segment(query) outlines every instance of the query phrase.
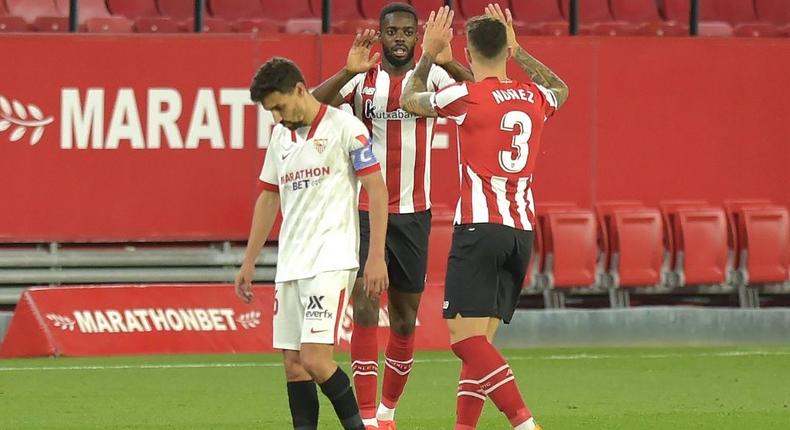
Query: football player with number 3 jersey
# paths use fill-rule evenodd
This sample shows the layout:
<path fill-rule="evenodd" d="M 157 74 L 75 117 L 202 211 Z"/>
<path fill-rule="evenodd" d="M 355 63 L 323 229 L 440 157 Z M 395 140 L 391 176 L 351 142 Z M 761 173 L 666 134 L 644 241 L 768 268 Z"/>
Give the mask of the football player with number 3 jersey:
<path fill-rule="evenodd" d="M 408 111 L 418 115 L 448 117 L 458 124 L 459 168 L 461 179 L 461 193 L 456 209 L 454 234 L 448 262 L 445 286 L 444 317 L 448 322 L 453 352 L 462 360 L 457 396 L 456 430 L 475 429 L 487 396 L 506 416 L 515 430 L 540 430 L 521 396 L 511 368 L 491 343 L 500 322 L 508 323 L 513 316 L 524 280 L 533 242 L 534 203 L 531 190 L 531 181 L 544 124 L 567 99 L 569 90 L 559 77 L 518 45 L 509 10 L 502 11 L 498 5 L 488 5 L 484 15 L 467 21 L 467 54 L 476 82 L 453 84 L 431 94 L 425 90 L 430 66 L 449 38 L 453 13 L 446 7 L 429 17 L 424 38 L 424 53 L 401 98 L 401 105 Z M 511 55 L 533 81 L 519 82 L 507 78 L 506 65 Z"/>
<path fill-rule="evenodd" d="M 252 226 L 243 264 L 235 281 L 236 294 L 247 303 L 253 298 L 251 284 L 257 257 L 271 229 L 278 211 L 283 215 L 279 239 L 273 322 L 273 347 L 283 351 L 289 402 L 294 430 L 317 429 L 319 407 L 316 382 L 331 402 L 344 429 L 365 430 L 348 375 L 332 359 L 338 330 L 359 266 L 358 200 L 357 193 L 360 182 L 370 197 L 371 238 L 368 251 L 369 257 L 364 267 L 364 290 L 375 298 L 388 286 L 384 249 L 387 220 L 387 190 L 365 126 L 351 114 L 319 103 L 307 90 L 303 76 L 294 63 L 284 58 L 272 58 L 256 72 L 250 89 L 252 100 L 271 112 L 279 122 L 273 130 L 259 181 L 261 191 L 254 210 Z"/>

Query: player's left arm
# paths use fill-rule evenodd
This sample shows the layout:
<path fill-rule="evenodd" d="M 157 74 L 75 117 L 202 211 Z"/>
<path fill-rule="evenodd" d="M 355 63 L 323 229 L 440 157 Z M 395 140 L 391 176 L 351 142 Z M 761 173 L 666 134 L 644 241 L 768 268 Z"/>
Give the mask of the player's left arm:
<path fill-rule="evenodd" d="M 508 34 L 508 43 L 512 51 L 514 61 L 526 72 L 535 83 L 551 91 L 554 95 L 556 99 L 556 109 L 559 109 L 565 102 L 569 95 L 569 89 L 563 80 L 550 69 L 530 54 L 518 44 L 513 26 L 513 19 L 510 10 L 506 8 L 503 13 L 501 7 L 497 4 L 486 6 L 486 14 L 502 21 L 506 26 Z"/>
<path fill-rule="evenodd" d="M 427 91 L 427 83 L 430 70 L 438 54 L 446 48 L 451 38 L 451 26 L 453 11 L 446 6 L 435 12 L 431 12 L 426 25 L 423 43 L 423 54 L 417 66 L 411 76 L 400 98 L 400 105 L 406 111 L 419 116 L 428 117 L 437 117 L 438 115 L 431 101 L 432 94 Z"/>

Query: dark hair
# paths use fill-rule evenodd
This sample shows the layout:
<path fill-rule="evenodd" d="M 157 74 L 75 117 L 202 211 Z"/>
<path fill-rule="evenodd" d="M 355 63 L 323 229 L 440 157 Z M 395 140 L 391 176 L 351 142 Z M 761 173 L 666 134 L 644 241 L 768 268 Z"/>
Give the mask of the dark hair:
<path fill-rule="evenodd" d="M 305 83 L 304 77 L 298 67 L 290 59 L 279 57 L 272 57 L 257 70 L 250 87 L 250 94 L 252 101 L 257 103 L 261 101 L 270 94 L 274 92 L 291 93 L 298 83 Z"/>
<path fill-rule="evenodd" d="M 389 3 L 381 10 L 379 20 L 379 25 L 381 28 L 386 15 L 398 12 L 402 12 L 411 14 L 414 18 L 415 24 L 418 22 L 418 18 L 416 9 L 411 5 L 407 3 Z"/>
<path fill-rule="evenodd" d="M 484 58 L 493 59 L 500 55 L 507 46 L 507 30 L 504 24 L 497 19 L 489 16 L 484 15 L 471 18 L 466 24 L 467 35 L 469 42 Z"/>

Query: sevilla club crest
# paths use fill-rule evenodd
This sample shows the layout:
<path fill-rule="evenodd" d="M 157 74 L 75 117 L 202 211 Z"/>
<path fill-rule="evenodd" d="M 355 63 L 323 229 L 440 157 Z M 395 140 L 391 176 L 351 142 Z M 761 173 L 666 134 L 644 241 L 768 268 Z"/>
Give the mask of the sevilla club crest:
<path fill-rule="evenodd" d="M 327 144 L 327 139 L 314 139 L 314 147 L 317 153 L 322 154 L 326 148 Z"/>

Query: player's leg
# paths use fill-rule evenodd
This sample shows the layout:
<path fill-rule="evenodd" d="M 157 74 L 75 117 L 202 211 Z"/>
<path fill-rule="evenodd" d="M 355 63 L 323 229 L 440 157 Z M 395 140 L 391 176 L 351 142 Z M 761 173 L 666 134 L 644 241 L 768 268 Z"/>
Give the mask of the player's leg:
<path fill-rule="evenodd" d="M 322 272 L 311 279 L 298 281 L 301 301 L 304 308 L 303 323 L 301 330 L 301 347 L 300 358 L 302 366 L 319 385 L 323 393 L 330 401 L 344 429 L 349 430 L 364 430 L 357 403 L 348 375 L 337 365 L 333 358 L 334 346 L 337 340 L 338 328 L 356 275 L 355 271 Z"/>
<path fill-rule="evenodd" d="M 377 411 L 377 418 L 382 429 L 395 429 L 394 418 L 396 406 L 403 392 L 414 361 L 414 339 L 418 309 L 425 286 L 428 256 L 428 241 L 430 230 L 431 217 L 430 210 L 413 214 L 391 215 L 388 226 L 387 247 L 390 258 L 388 263 L 390 286 L 388 292 L 388 304 L 390 332 L 386 349 L 381 403 Z"/>
<path fill-rule="evenodd" d="M 283 351 L 283 359 L 286 376 L 287 391 L 294 430 L 315 430 L 318 424 L 319 406 L 316 387 L 311 375 L 303 367 L 300 359 L 299 350 L 301 346 L 302 316 L 304 312 L 299 294 L 298 288 L 295 282 L 288 282 L 275 285 L 275 304 L 273 312 L 273 347 Z"/>
<path fill-rule="evenodd" d="M 360 211 L 360 267 L 354 287 L 352 300 L 354 324 L 350 347 L 354 385 L 361 415 L 366 425 L 374 428 L 378 427 L 376 419 L 376 405 L 378 385 L 378 329 L 380 304 L 378 298 L 374 299 L 369 298 L 365 292 L 361 276 L 362 276 L 367 258 L 369 243 L 369 216 L 368 212 Z"/>

